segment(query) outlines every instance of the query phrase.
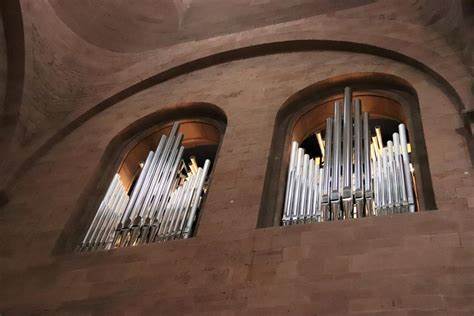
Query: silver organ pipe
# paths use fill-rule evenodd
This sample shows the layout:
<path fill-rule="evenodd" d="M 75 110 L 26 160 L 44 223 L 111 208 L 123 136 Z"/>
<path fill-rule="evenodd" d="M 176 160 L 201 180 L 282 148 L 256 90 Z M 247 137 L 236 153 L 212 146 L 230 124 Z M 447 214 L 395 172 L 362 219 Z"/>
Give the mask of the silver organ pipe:
<path fill-rule="evenodd" d="M 353 141 L 352 132 L 353 128 L 352 111 L 352 96 L 350 87 L 346 87 L 344 92 L 343 131 L 343 171 L 342 192 L 343 218 L 349 218 L 353 204 L 353 190 L 352 186 L 353 168 L 352 164 L 353 152 Z"/>
<path fill-rule="evenodd" d="M 363 141 L 362 136 L 362 129 L 361 106 L 360 101 L 358 98 L 354 103 L 354 194 L 355 208 L 354 213 L 357 218 L 361 217 L 364 211 L 363 186 L 363 181 L 362 176 L 363 172 L 362 145 Z"/>
<path fill-rule="evenodd" d="M 330 220 L 332 219 L 330 210 L 329 199 L 330 184 L 331 174 L 332 150 L 332 143 L 333 125 L 333 121 L 330 117 L 326 121 L 326 127 L 325 154 L 325 158 L 323 174 L 321 181 L 321 190 L 320 188 L 321 196 L 321 211 L 325 220 Z"/>
<path fill-rule="evenodd" d="M 332 218 L 335 220 L 340 218 L 340 197 L 341 163 L 341 124 L 342 122 L 341 103 L 337 101 L 334 108 L 334 119 L 333 146 L 333 159 L 331 177 L 331 192 L 330 197 Z"/>
<path fill-rule="evenodd" d="M 319 146 L 324 154 L 322 167 L 319 163 L 322 157 L 311 158 L 295 140 L 291 144 L 291 148 L 282 221 L 283 225 L 346 219 L 415 211 L 415 198 L 413 178 L 407 147 L 408 147 L 405 124 L 400 124 L 397 131 L 384 146 L 380 126 L 371 133 L 369 129 L 369 114 L 361 111 L 361 102 L 359 98 L 352 102 L 351 89 L 347 87 L 344 92 L 344 101 L 334 103 L 334 116 L 327 119 L 324 137 L 317 136 Z"/>
<path fill-rule="evenodd" d="M 407 196 L 409 211 L 414 213 L 415 209 L 415 202 L 413 189 L 412 180 L 410 169 L 410 164 L 407 149 L 407 144 L 406 129 L 404 124 L 400 124 L 398 128 L 399 128 L 401 155 L 403 163 L 403 170 L 406 188 Z"/>
<path fill-rule="evenodd" d="M 372 183 L 373 175 L 373 159 L 371 159 L 372 155 L 375 160 L 375 154 L 373 155 L 374 147 L 371 143 L 371 138 L 369 131 L 369 122 L 368 113 L 366 112 L 362 114 L 363 120 L 362 132 L 363 136 L 363 164 L 364 192 L 364 196 L 361 198 L 365 199 L 364 206 L 364 215 L 369 216 L 373 215 L 373 187 Z M 356 100 L 356 104 L 360 104 L 360 100 Z"/>
<path fill-rule="evenodd" d="M 79 247 L 79 251 L 101 250 L 165 240 L 188 238 L 192 235 L 201 201 L 206 190 L 206 181 L 211 163 L 207 158 L 203 167 L 199 167 L 193 156 L 188 166 L 184 163 L 183 156 L 184 148 L 181 144 L 184 136 L 178 132 L 179 124 L 174 123 L 169 135 L 162 136 L 155 150 L 149 152 L 135 185 L 129 196 L 118 175 L 115 174 Z M 181 170 L 191 170 L 184 179 Z"/>

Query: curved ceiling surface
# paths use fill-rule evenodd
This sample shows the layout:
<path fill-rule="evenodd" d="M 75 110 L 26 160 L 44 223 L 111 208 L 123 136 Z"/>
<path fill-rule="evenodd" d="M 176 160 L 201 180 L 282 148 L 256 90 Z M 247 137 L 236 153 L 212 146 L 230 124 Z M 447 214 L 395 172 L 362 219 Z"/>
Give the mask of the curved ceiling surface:
<path fill-rule="evenodd" d="M 237 32 L 261 26 L 293 20 L 316 15 L 325 14 L 343 9 L 352 8 L 374 2 L 376 0 L 302 0 L 298 1 L 274 0 L 135 0 L 132 6 L 130 1 L 124 0 L 84 0 L 80 1 L 58 0 L 49 0 L 59 18 L 72 30 L 86 41 L 96 46 L 109 50 L 119 52 L 140 52 L 176 44 L 182 42 L 207 38 L 222 34 Z"/>

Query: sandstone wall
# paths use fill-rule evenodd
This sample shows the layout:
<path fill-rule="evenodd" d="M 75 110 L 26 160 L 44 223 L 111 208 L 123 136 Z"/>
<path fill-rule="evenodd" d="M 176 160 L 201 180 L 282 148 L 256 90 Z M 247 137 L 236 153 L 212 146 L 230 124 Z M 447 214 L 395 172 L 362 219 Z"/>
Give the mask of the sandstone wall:
<path fill-rule="evenodd" d="M 13 163 L 1 175 L 10 178 L 8 189 L 9 203 L 0 209 L 1 240 L 0 245 L 0 312 L 6 315 L 43 314 L 136 314 L 181 315 L 185 314 L 266 315 L 471 315 L 474 311 L 474 180 L 461 112 L 472 107 L 471 78 L 456 49 L 438 32 L 405 19 L 409 10 L 398 2 L 388 1 L 197 41 L 134 54 L 116 53 L 87 44 L 52 14 L 54 10 L 43 1 L 22 1 L 26 41 L 25 95 L 21 110 L 21 123 L 25 132 L 11 156 Z M 417 92 L 438 211 L 434 211 L 341 222 L 256 229 L 259 208 L 276 115 L 283 103 L 303 88 L 326 79 L 361 72 L 377 72 L 396 76 L 408 82 Z M 63 253 L 55 251 L 69 218 L 81 211 L 79 201 L 97 174 L 101 158 L 109 142 L 125 128 L 137 120 L 162 109 L 177 108 L 189 102 L 208 102 L 221 108 L 226 114 L 228 122 L 196 238 L 90 254 Z M 13 172 L 21 164 L 22 172 Z"/>

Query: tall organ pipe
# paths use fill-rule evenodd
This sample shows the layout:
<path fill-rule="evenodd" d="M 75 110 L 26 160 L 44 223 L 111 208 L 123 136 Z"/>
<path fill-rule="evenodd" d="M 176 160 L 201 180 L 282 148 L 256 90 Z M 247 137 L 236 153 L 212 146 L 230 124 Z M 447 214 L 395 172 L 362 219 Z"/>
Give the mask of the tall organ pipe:
<path fill-rule="evenodd" d="M 321 195 L 321 202 L 322 206 L 321 206 L 324 219 L 329 221 L 330 217 L 329 197 L 331 172 L 332 152 L 333 119 L 329 118 L 326 121 L 326 127 L 325 156 L 324 169 L 322 182 Z"/>
<path fill-rule="evenodd" d="M 346 87 L 344 97 L 344 107 L 343 116 L 344 120 L 343 127 L 343 198 L 350 198 L 352 195 L 352 166 L 353 146 L 352 131 L 353 127 L 352 116 L 352 98 L 351 89 L 348 87 Z"/>
<path fill-rule="evenodd" d="M 94 217 L 88 229 L 80 246 L 82 249 L 82 247 L 86 247 L 89 242 L 92 233 L 97 225 L 98 222 L 102 216 L 104 211 L 103 211 L 108 203 L 115 189 L 115 188 L 118 184 L 119 179 L 119 175 L 115 174 L 112 181 L 111 182 L 101 203 L 100 204 L 99 208 Z"/>
<path fill-rule="evenodd" d="M 148 172 L 152 163 L 154 156 L 154 151 L 149 151 L 148 155 L 143 168 L 140 174 L 136 184 L 134 188 L 133 189 L 131 197 L 126 209 L 120 221 L 122 228 L 125 224 L 125 222 L 128 218 L 131 211 L 131 209 L 137 198 L 141 187 L 142 186 Z M 161 148 L 164 144 L 165 137 L 163 137 L 160 141 L 160 142 L 157 148 Z"/>
<path fill-rule="evenodd" d="M 334 107 L 334 130 L 333 151 L 331 187 L 331 200 L 339 200 L 340 192 L 340 177 L 341 169 L 340 171 L 341 155 L 341 103 L 338 101 L 336 101 Z"/>
<path fill-rule="evenodd" d="M 289 169 L 286 190 L 286 194 L 284 210 L 283 212 L 284 216 L 283 221 L 284 225 L 286 225 L 290 218 L 291 214 L 290 212 L 292 196 L 292 192 L 294 184 L 293 177 L 294 179 L 294 174 L 295 164 L 298 148 L 298 143 L 294 141 L 292 143 L 290 155 Z"/>
<path fill-rule="evenodd" d="M 342 195 L 343 217 L 346 218 L 350 218 L 353 206 L 352 178 L 353 176 L 352 164 L 353 150 L 353 145 L 352 132 L 353 128 L 352 111 L 352 96 L 350 87 L 346 87 L 344 95 L 343 128 L 343 167 Z"/>
<path fill-rule="evenodd" d="M 415 202 L 413 189 L 410 169 L 407 148 L 407 144 L 406 129 L 404 124 L 400 124 L 398 128 L 399 128 L 400 141 L 401 151 L 403 161 L 403 165 L 404 177 L 406 186 L 407 198 L 409 206 L 409 211 L 414 213 L 415 207 Z"/>
<path fill-rule="evenodd" d="M 366 111 L 363 114 L 363 145 L 364 155 L 363 159 L 364 167 L 363 165 L 364 175 L 364 186 L 365 208 L 364 206 L 366 216 L 370 216 L 373 215 L 373 207 L 372 200 L 373 196 L 372 177 L 370 150 L 370 143 L 371 137 L 369 133 L 369 115 Z"/>

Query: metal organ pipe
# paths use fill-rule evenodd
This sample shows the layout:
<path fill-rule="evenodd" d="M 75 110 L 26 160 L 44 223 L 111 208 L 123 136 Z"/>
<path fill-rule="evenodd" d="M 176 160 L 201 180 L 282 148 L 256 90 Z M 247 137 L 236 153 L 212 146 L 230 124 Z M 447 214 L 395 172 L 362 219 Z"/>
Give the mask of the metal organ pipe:
<path fill-rule="evenodd" d="M 282 218 L 282 225 L 356 218 L 404 212 L 415 212 L 415 198 L 412 172 L 409 159 L 405 125 L 400 123 L 397 133 L 393 133 L 392 140 L 388 140 L 384 146 L 380 127 L 376 127 L 372 134 L 369 128 L 369 116 L 367 112 L 362 113 L 361 99 L 352 100 L 351 88 L 345 88 L 344 95 L 343 108 L 341 113 L 341 102 L 336 101 L 334 105 L 334 116 L 326 119 L 324 141 L 321 133 L 316 133 L 321 153 L 321 157 L 310 157 L 294 140 L 291 144 L 290 159 L 286 187 L 284 208 Z M 319 166 L 319 161 L 323 161 L 323 165 Z"/>
<path fill-rule="evenodd" d="M 372 171 L 373 159 L 371 161 L 371 151 L 373 151 L 374 146 L 371 146 L 369 128 L 369 117 L 367 112 L 363 112 L 363 146 L 364 156 L 363 160 L 364 184 L 364 189 L 365 207 L 364 205 L 365 216 L 369 216 L 373 215 L 373 192 L 372 179 L 373 175 Z M 358 103 L 360 104 L 360 99 Z M 375 160 L 375 154 L 374 157 Z"/>
<path fill-rule="evenodd" d="M 346 87 L 344 94 L 344 106 L 343 117 L 344 121 L 343 126 L 343 171 L 342 194 L 343 218 L 348 218 L 351 216 L 353 205 L 353 199 L 352 182 L 353 172 L 352 168 L 353 146 L 352 132 L 353 128 L 352 111 L 352 96 L 350 87 Z"/>
<path fill-rule="evenodd" d="M 331 117 L 326 120 L 326 128 L 325 155 L 326 155 L 324 164 L 323 179 L 321 179 L 321 183 L 322 183 L 320 191 L 321 191 L 321 211 L 324 217 L 324 220 L 331 220 L 331 215 L 329 203 L 329 197 L 330 183 L 331 173 L 332 151 L 332 141 L 333 125 L 333 121 Z"/>
<path fill-rule="evenodd" d="M 179 124 L 175 122 L 168 136 L 162 136 L 155 150 L 149 152 L 140 174 L 132 191 L 129 196 L 121 182 L 118 173 L 114 176 L 79 247 L 79 251 L 88 251 L 113 248 L 172 239 L 187 238 L 191 236 L 202 197 L 210 166 L 210 159 L 206 160 L 202 168 L 197 165 L 197 160 L 193 156 L 190 163 L 191 170 L 182 184 L 183 175 L 179 174 L 184 166 L 183 157 L 184 148 L 181 144 L 184 136 L 178 132 Z M 299 148 L 296 143 L 295 152 Z"/>
<path fill-rule="evenodd" d="M 364 211 L 363 187 L 362 172 L 363 167 L 362 154 L 362 132 L 361 107 L 360 100 L 356 99 L 354 103 L 354 192 L 355 206 L 354 213 L 354 217 L 358 218 L 362 216 Z"/>
<path fill-rule="evenodd" d="M 410 169 L 410 164 L 408 156 L 407 148 L 408 144 L 407 145 L 406 129 L 404 124 L 400 124 L 398 128 L 399 128 L 400 141 L 402 161 L 403 161 L 403 168 L 404 176 L 406 187 L 407 196 L 409 211 L 414 213 L 415 209 L 415 202 L 413 189 L 412 180 Z"/>

